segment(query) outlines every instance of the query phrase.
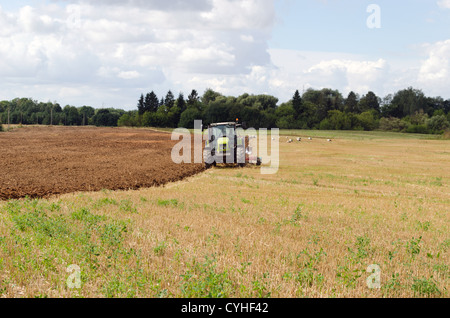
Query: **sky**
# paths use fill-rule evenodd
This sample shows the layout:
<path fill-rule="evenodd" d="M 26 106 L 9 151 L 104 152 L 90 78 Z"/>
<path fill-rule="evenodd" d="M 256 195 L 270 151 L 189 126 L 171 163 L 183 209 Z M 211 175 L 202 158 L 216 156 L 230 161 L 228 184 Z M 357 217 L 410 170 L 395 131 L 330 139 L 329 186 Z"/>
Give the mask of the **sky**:
<path fill-rule="evenodd" d="M 50 101 L 65 105 L 121 108 L 127 110 L 134 110 L 140 95 L 153 91 L 161 98 L 170 90 L 177 96 L 180 92 L 187 97 L 194 88 L 201 95 L 208 87 L 227 96 L 238 96 L 244 93 L 273 95 L 283 102 L 290 100 L 296 90 L 330 88 L 339 90 L 345 96 L 352 91 L 364 96 L 369 90 L 382 97 L 410 87 L 420 89 L 428 96 L 450 98 L 450 0 L 177 0 L 0 0 L 0 100 L 11 100 L 18 97 L 26 97 L 45 102 Z"/>

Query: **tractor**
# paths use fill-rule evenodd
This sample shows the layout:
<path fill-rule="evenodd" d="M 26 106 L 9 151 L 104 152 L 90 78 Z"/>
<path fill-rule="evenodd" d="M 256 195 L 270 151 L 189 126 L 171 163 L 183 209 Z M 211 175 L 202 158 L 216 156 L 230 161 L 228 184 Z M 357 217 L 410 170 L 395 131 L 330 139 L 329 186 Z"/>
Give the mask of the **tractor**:
<path fill-rule="evenodd" d="M 250 145 L 250 138 L 256 138 L 256 136 L 247 136 L 244 134 L 245 124 L 239 124 L 238 121 L 232 122 L 214 123 L 209 125 L 205 128 L 204 133 L 207 137 L 205 142 L 204 155 L 205 167 L 209 168 L 218 164 L 224 164 L 242 167 L 246 166 L 246 164 L 253 163 L 257 165 L 261 165 L 261 158 L 252 155 L 252 147 Z"/>

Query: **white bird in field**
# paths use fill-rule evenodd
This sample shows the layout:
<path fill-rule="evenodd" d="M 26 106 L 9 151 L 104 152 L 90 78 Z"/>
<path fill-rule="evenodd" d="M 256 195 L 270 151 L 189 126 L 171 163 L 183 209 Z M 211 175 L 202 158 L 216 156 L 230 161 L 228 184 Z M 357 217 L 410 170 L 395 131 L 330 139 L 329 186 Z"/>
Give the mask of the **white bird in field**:
<path fill-rule="evenodd" d="M 329 142 L 332 142 L 332 140 L 330 139 L 326 140 Z"/>
<path fill-rule="evenodd" d="M 311 136 L 310 138 L 309 136 L 308 140 L 312 140 Z"/>
<path fill-rule="evenodd" d="M 296 140 L 300 142 L 301 140 L 301 138 L 296 138 L 298 139 Z"/>

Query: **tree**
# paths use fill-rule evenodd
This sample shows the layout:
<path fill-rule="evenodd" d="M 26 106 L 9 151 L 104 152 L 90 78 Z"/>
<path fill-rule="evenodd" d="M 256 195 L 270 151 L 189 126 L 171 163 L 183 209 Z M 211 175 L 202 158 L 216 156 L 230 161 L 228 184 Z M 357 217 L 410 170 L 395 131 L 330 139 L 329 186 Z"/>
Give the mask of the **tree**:
<path fill-rule="evenodd" d="M 203 105 L 201 102 L 200 96 L 198 94 L 196 90 L 192 90 L 191 94 L 188 96 L 187 103 L 187 107 L 190 108 L 195 108 L 199 110 L 201 113 L 203 110 Z"/>
<path fill-rule="evenodd" d="M 296 121 L 293 115 L 289 115 L 289 116 L 278 118 L 276 121 L 276 126 L 280 129 L 293 129 L 297 128 L 296 125 Z"/>
<path fill-rule="evenodd" d="M 322 101 L 323 97 L 321 92 L 312 88 L 310 88 L 302 95 L 303 102 L 310 102 L 316 105 L 319 105 Z"/>
<path fill-rule="evenodd" d="M 88 125 L 89 121 L 89 119 L 93 117 L 95 114 L 95 110 L 93 107 L 89 106 L 84 106 L 79 109 L 79 112 L 82 119 L 82 125 Z"/>
<path fill-rule="evenodd" d="M 174 106 L 175 102 L 175 99 L 173 93 L 169 90 L 167 94 L 166 95 L 165 100 L 165 104 L 168 110 L 170 111 L 170 109 Z"/>
<path fill-rule="evenodd" d="M 339 91 L 327 88 L 320 90 L 316 90 L 309 88 L 303 95 L 303 103 L 308 102 L 312 103 L 316 105 L 316 113 L 314 117 L 316 117 L 317 122 L 320 122 L 327 118 L 329 110 L 343 110 L 344 106 L 344 101 L 342 96 Z"/>
<path fill-rule="evenodd" d="M 244 107 L 241 114 L 241 121 L 246 123 L 248 128 L 249 127 L 257 129 L 261 128 L 262 119 L 262 113 L 258 108 L 252 107 Z"/>
<path fill-rule="evenodd" d="M 295 117 L 296 113 L 295 109 L 294 109 L 292 101 L 287 103 L 285 103 L 281 104 L 276 110 L 275 113 L 278 118 L 290 116 Z"/>
<path fill-rule="evenodd" d="M 327 118 L 321 121 L 320 125 L 320 129 L 323 130 L 351 130 L 352 128 L 352 121 L 351 114 L 347 114 L 342 112 L 338 110 L 330 110 Z"/>
<path fill-rule="evenodd" d="M 149 93 L 147 93 L 144 102 L 144 113 L 147 112 L 155 112 L 158 110 L 159 106 L 159 100 L 156 94 L 152 91 Z"/>
<path fill-rule="evenodd" d="M 417 112 L 422 111 L 426 112 L 426 99 L 422 91 L 410 87 L 407 89 L 398 91 L 394 96 L 392 100 L 389 115 L 401 118 L 406 116 L 415 114 Z"/>
<path fill-rule="evenodd" d="M 344 107 L 344 111 L 348 113 L 349 112 L 356 113 L 358 110 L 358 98 L 356 94 L 352 91 L 348 94 L 348 96 L 346 100 L 345 99 Z"/>
<path fill-rule="evenodd" d="M 141 122 L 142 116 L 139 115 L 138 111 L 129 111 L 125 113 L 118 119 L 118 121 L 117 125 L 121 127 L 137 127 L 141 126 Z"/>
<path fill-rule="evenodd" d="M 188 97 L 187 103 L 188 107 L 191 107 L 196 106 L 200 99 L 200 98 L 196 90 L 194 89 Z"/>
<path fill-rule="evenodd" d="M 274 113 L 276 118 L 275 124 L 278 128 L 283 129 L 293 129 L 298 128 L 295 116 L 296 116 L 296 112 L 293 106 L 293 100 L 290 101 L 286 103 L 283 103 L 279 106 L 277 108 Z"/>
<path fill-rule="evenodd" d="M 167 115 L 167 118 L 168 126 L 172 128 L 177 128 L 180 120 L 181 112 L 180 108 L 176 107 L 178 106 L 173 106 L 169 111 Z"/>
<path fill-rule="evenodd" d="M 318 128 L 318 126 L 320 122 L 317 116 L 317 110 L 318 106 L 315 104 L 308 101 L 306 103 L 304 100 L 303 105 L 304 110 L 303 115 L 298 124 L 299 128 L 306 129 Z"/>
<path fill-rule="evenodd" d="M 118 122 L 118 126 L 121 127 L 131 127 L 132 125 L 132 120 L 130 114 L 126 113 L 119 118 Z"/>
<path fill-rule="evenodd" d="M 276 128 L 276 122 L 277 118 L 275 114 L 275 110 L 273 109 L 268 109 L 261 112 L 260 123 L 260 128 L 264 128 L 269 129 Z"/>
<path fill-rule="evenodd" d="M 202 118 L 201 113 L 198 109 L 194 108 L 188 108 L 181 114 L 180 118 L 179 127 L 190 129 L 194 128 L 194 121 L 197 120 L 201 120 Z"/>
<path fill-rule="evenodd" d="M 226 122 L 231 120 L 230 117 L 230 108 L 228 104 L 227 106 L 226 99 L 219 99 L 213 102 L 212 102 L 205 108 L 204 115 L 205 124 L 209 124 L 217 122 Z"/>
<path fill-rule="evenodd" d="M 371 131 L 377 128 L 378 124 L 378 123 L 375 110 L 371 110 L 364 112 L 356 116 L 359 124 L 365 131 Z"/>
<path fill-rule="evenodd" d="M 258 107 L 260 104 L 260 108 L 258 109 L 262 110 L 275 109 L 277 106 L 279 100 L 275 97 L 270 95 L 266 95 L 265 94 L 261 95 L 257 95 L 256 97 L 256 100 L 258 104 Z"/>
<path fill-rule="evenodd" d="M 292 105 L 295 112 L 295 118 L 297 119 L 301 117 L 303 112 L 303 104 L 302 99 L 298 90 L 295 91 L 292 101 Z"/>
<path fill-rule="evenodd" d="M 221 94 L 209 88 L 204 92 L 204 93 L 201 99 L 202 104 L 206 107 L 207 105 L 208 107 L 209 103 L 214 102 L 218 97 L 222 96 Z"/>
<path fill-rule="evenodd" d="M 244 107 L 252 107 L 262 111 L 263 110 L 272 109 L 270 108 L 275 109 L 279 100 L 276 98 L 272 96 L 268 95 L 250 95 L 246 93 L 237 98 L 237 103 L 241 104 Z"/>
<path fill-rule="evenodd" d="M 180 112 L 184 112 L 186 109 L 187 108 L 183 93 L 180 92 L 178 97 L 176 101 L 176 106 L 182 111 Z"/>
<path fill-rule="evenodd" d="M 366 95 L 362 97 L 358 104 L 358 112 L 361 113 L 372 110 L 374 110 L 380 113 L 380 99 L 373 92 L 369 91 Z"/>
<path fill-rule="evenodd" d="M 433 133 L 442 133 L 442 132 L 450 127 L 450 124 L 447 119 L 445 115 L 437 115 L 439 116 L 434 116 L 426 121 L 426 124 L 429 130 Z"/>
<path fill-rule="evenodd" d="M 65 125 L 71 126 L 74 125 L 81 125 L 82 121 L 82 118 L 79 113 L 77 108 L 73 106 L 67 105 L 64 108 L 65 121 Z M 42 120 L 44 119 L 43 113 L 42 115 L 38 117 Z"/>
<path fill-rule="evenodd" d="M 117 126 L 119 118 L 124 114 L 121 114 L 118 110 L 106 109 L 99 109 L 93 117 L 92 120 L 94 125 L 98 126 L 102 126 L 111 127 Z"/>
<path fill-rule="evenodd" d="M 138 99 L 138 103 L 137 105 L 138 111 L 140 115 L 144 114 L 145 110 L 145 101 L 144 96 L 142 93 L 139 100 Z"/>
<path fill-rule="evenodd" d="M 143 116 L 142 122 L 145 127 L 167 127 L 167 121 L 168 115 L 162 112 L 157 111 L 159 112 L 146 112 Z"/>
<path fill-rule="evenodd" d="M 328 88 L 325 88 L 320 91 L 322 96 L 322 102 L 326 101 L 325 102 L 326 105 L 328 110 L 338 110 L 343 111 L 344 105 L 344 99 L 339 91 Z"/>
<path fill-rule="evenodd" d="M 228 112 L 228 118 L 232 121 L 236 120 L 237 119 L 242 121 L 243 115 L 243 106 L 237 102 L 237 98 L 230 96 L 226 97 L 222 96 L 218 96 L 220 97 L 217 97 L 216 102 L 220 101 L 226 105 L 226 108 Z"/>

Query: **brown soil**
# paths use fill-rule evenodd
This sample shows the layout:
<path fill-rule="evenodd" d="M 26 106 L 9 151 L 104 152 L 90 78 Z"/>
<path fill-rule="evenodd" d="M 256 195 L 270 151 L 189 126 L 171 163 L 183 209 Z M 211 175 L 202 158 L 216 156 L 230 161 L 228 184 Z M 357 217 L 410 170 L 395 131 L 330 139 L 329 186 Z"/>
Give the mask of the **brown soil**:
<path fill-rule="evenodd" d="M 25 127 L 0 134 L 0 200 L 22 198 L 27 196 L 31 198 L 43 198 L 55 195 L 80 191 L 119 190 L 136 189 L 162 185 L 189 177 L 204 170 L 203 164 L 174 164 L 171 159 L 171 149 L 179 141 L 171 141 L 171 134 L 139 129 L 80 127 Z"/>

